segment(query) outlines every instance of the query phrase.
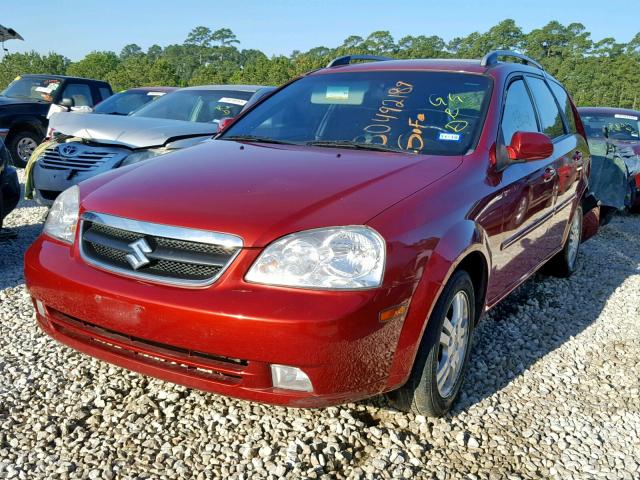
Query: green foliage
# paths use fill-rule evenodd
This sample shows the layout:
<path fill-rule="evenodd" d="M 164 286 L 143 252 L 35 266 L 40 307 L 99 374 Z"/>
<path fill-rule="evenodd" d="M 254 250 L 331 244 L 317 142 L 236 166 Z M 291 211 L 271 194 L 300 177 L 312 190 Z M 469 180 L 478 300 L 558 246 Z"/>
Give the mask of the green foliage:
<path fill-rule="evenodd" d="M 129 44 L 122 48 L 120 55 L 120 59 L 125 60 L 130 57 L 135 56 L 139 56 L 144 55 L 143 51 L 142 51 L 141 47 L 136 44 Z"/>
<path fill-rule="evenodd" d="M 118 55 L 113 52 L 92 52 L 80 61 L 71 63 L 66 57 L 53 53 L 44 56 L 34 52 L 6 55 L 0 62 L 0 89 L 4 87 L 19 74 L 34 73 L 67 74 L 108 80 L 116 90 L 145 85 L 172 85 L 179 86 L 222 83 L 281 84 L 300 74 L 322 67 L 335 57 L 348 54 L 365 54 L 386 55 L 398 58 L 479 58 L 492 49 L 515 49 L 541 61 L 548 71 L 566 85 L 578 105 L 601 105 L 640 108 L 640 32 L 628 43 L 621 43 L 610 37 L 595 42 L 581 23 L 560 24 L 557 20 L 526 33 L 511 19 L 505 19 L 485 32 L 475 32 L 448 41 L 433 35 L 406 36 L 396 41 L 389 31 L 375 31 L 365 37 L 351 35 L 335 48 L 319 46 L 304 52 L 295 49 L 291 55 L 268 57 L 257 49 L 238 49 L 239 40 L 229 28 L 213 29 L 199 25 L 189 32 L 184 43 L 165 46 L 153 45 L 145 52 L 136 44 L 127 44 Z"/>
<path fill-rule="evenodd" d="M 58 54 L 52 53 L 43 56 L 33 51 L 22 54 L 20 53 L 6 54 L 0 63 L 0 89 L 3 89 L 19 75 L 30 73 L 64 74 L 69 66 L 69 59 Z"/>
<path fill-rule="evenodd" d="M 120 60 L 114 52 L 106 51 L 99 52 L 95 51 L 85 56 L 82 60 L 70 64 L 66 73 L 71 76 L 99 79 L 100 80 L 106 80 L 109 74 L 119 66 Z"/>
<path fill-rule="evenodd" d="M 152 60 L 143 55 L 134 55 L 121 62 L 118 66 L 107 75 L 107 79 L 113 87 L 114 91 L 118 91 L 138 86 L 171 86 L 178 84 L 178 78 L 174 67 L 166 60 L 161 58 L 155 61 Z"/>

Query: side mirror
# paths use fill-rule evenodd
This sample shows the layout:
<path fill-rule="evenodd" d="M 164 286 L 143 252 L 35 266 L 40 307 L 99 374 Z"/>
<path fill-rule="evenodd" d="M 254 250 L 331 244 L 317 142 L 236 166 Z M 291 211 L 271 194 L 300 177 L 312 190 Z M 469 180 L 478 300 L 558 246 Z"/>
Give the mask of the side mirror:
<path fill-rule="evenodd" d="M 604 126 L 602 129 L 602 130 L 604 137 L 608 139 L 609 137 L 609 130 L 608 126 Z"/>
<path fill-rule="evenodd" d="M 71 98 L 63 98 L 61 101 L 60 105 L 67 108 L 69 110 L 70 108 L 75 106 L 75 103 L 73 99 Z"/>
<path fill-rule="evenodd" d="M 235 119 L 234 117 L 226 117 L 219 120 L 217 131 L 216 133 L 219 133 L 226 129 L 228 126 L 232 124 Z"/>
<path fill-rule="evenodd" d="M 513 134 L 510 145 L 506 147 L 508 154 L 510 160 L 521 161 L 526 161 L 537 160 L 547 158 L 553 154 L 553 145 L 550 138 L 544 134 L 536 132 L 524 132 L 518 131 Z"/>

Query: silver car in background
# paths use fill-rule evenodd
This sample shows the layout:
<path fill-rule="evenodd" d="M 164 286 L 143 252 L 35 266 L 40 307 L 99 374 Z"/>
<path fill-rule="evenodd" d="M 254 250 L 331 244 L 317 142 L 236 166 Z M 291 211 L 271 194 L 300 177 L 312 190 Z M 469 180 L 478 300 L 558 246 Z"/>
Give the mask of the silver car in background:
<path fill-rule="evenodd" d="M 272 90 L 268 87 L 241 85 L 213 85 L 185 88 L 172 92 L 146 105 L 127 116 L 97 115 L 81 115 L 74 113 L 57 113 L 50 119 L 50 128 L 55 133 L 52 140 L 35 161 L 32 174 L 36 200 L 42 205 L 50 205 L 60 193 L 69 187 L 98 174 L 117 168 L 155 157 L 202 142 L 217 133 L 220 121 L 237 116 L 246 106 L 252 104 L 251 98 L 264 96 L 265 89 Z"/>

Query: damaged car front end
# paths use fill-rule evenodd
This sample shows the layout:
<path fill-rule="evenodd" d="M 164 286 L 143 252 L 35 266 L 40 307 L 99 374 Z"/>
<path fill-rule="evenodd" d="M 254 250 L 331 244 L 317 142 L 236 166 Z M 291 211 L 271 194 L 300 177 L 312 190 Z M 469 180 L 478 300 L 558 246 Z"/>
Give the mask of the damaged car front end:
<path fill-rule="evenodd" d="M 62 191 L 98 174 L 146 160 L 199 143 L 211 137 L 211 132 L 205 133 L 194 133 L 189 136 L 176 139 L 169 138 L 162 145 L 142 146 L 100 142 L 71 135 L 59 135 L 42 145 L 43 148 L 37 151 L 30 172 L 33 181 L 27 183 L 26 198 L 34 198 L 40 204 L 50 206 Z"/>
<path fill-rule="evenodd" d="M 584 107 L 578 109 L 587 133 L 590 150 L 592 154 L 592 167 L 589 180 L 590 188 L 601 204 L 602 216 L 605 223 L 616 211 L 628 209 L 637 211 L 640 206 L 640 112 L 627 109 Z"/>
<path fill-rule="evenodd" d="M 26 197 L 35 199 L 40 204 L 50 206 L 60 193 L 68 188 L 94 176 L 111 170 L 154 158 L 207 140 L 217 132 L 220 120 L 238 114 L 251 98 L 262 87 L 254 86 L 211 86 L 186 88 L 167 95 L 128 116 L 94 115 L 80 115 L 72 113 L 59 113 L 53 116 L 50 123 L 54 136 L 34 152 L 27 168 Z"/>

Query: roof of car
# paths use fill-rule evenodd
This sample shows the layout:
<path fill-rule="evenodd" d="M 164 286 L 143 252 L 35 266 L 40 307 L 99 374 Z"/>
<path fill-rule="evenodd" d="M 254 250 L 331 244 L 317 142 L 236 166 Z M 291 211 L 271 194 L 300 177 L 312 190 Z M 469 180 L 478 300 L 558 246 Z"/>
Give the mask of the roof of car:
<path fill-rule="evenodd" d="M 150 87 L 146 86 L 144 87 L 136 87 L 125 90 L 125 92 L 163 92 L 168 93 L 179 89 L 179 87 L 157 86 L 152 86 Z"/>
<path fill-rule="evenodd" d="M 232 90 L 246 92 L 255 92 L 265 87 L 264 86 L 258 85 L 203 85 L 197 86 L 183 88 L 182 90 Z"/>
<path fill-rule="evenodd" d="M 362 63 L 355 63 L 325 68 L 314 73 L 348 72 L 369 71 L 404 70 L 423 70 L 452 71 L 482 74 L 495 69 L 504 69 L 534 72 L 541 73 L 540 69 L 520 63 L 508 62 L 500 62 L 491 66 L 485 66 L 481 64 L 481 60 L 473 59 L 409 59 L 405 60 L 393 60 L 377 61 Z"/>
<path fill-rule="evenodd" d="M 82 80 L 101 83 L 107 84 L 108 82 L 101 80 L 93 79 L 82 77 L 75 77 L 62 75 L 46 74 L 24 74 L 20 75 L 21 78 L 30 77 L 52 78 L 56 79 L 65 80 Z"/>
<path fill-rule="evenodd" d="M 620 108 L 608 107 L 578 107 L 578 112 L 581 114 L 598 114 L 596 113 L 605 114 L 612 114 L 610 115 L 619 114 L 624 114 L 638 116 L 640 117 L 640 111 L 635 110 L 631 109 Z"/>

